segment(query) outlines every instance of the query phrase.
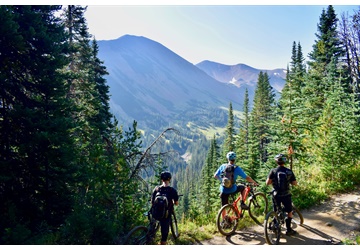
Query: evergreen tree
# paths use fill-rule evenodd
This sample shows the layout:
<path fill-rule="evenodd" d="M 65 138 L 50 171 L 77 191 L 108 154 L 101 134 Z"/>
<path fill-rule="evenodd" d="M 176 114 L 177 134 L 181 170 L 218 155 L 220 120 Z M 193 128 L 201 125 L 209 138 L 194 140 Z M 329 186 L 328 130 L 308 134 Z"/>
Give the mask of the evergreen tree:
<path fill-rule="evenodd" d="M 315 34 L 317 38 L 313 46 L 313 50 L 309 53 L 310 61 L 308 62 L 309 66 L 309 73 L 307 78 L 305 87 L 303 92 L 307 97 L 306 105 L 308 108 L 305 114 L 312 123 L 317 121 L 322 111 L 323 106 L 325 102 L 326 93 L 331 89 L 331 83 L 325 81 L 328 71 L 328 64 L 334 60 L 337 64 L 344 53 L 339 38 L 337 30 L 337 18 L 333 7 L 329 5 L 326 11 L 323 10 L 317 27 L 319 32 Z"/>
<path fill-rule="evenodd" d="M 219 203 L 218 194 L 218 185 L 217 181 L 213 176 L 218 167 L 218 162 L 219 156 L 218 147 L 215 138 L 215 134 L 214 136 L 210 143 L 211 143 L 206 160 L 206 164 L 203 166 L 202 171 L 201 184 L 202 182 L 201 197 L 204 213 L 207 214 L 211 213 L 216 212 L 219 206 L 214 206 L 214 204 Z"/>
<path fill-rule="evenodd" d="M 273 111 L 275 99 L 275 95 L 271 86 L 269 82 L 269 78 L 266 72 L 264 73 L 261 71 L 259 74 L 256 88 L 255 92 L 253 108 L 250 114 L 249 127 L 248 147 L 249 151 L 248 155 L 249 159 L 247 168 L 245 168 L 249 175 L 256 179 L 258 178 L 260 173 L 263 171 L 263 167 L 266 162 L 268 158 L 268 146 L 271 140 L 271 134 L 269 122 L 273 119 Z"/>
<path fill-rule="evenodd" d="M 223 151 L 223 155 L 225 155 L 230 151 L 234 151 L 235 149 L 235 131 L 234 126 L 235 126 L 234 122 L 234 118 L 232 104 L 230 101 L 229 108 L 228 117 L 228 121 L 225 132 L 225 138 L 222 153 Z"/>
<path fill-rule="evenodd" d="M 297 45 L 294 41 L 292 48 L 292 54 L 290 66 L 287 73 L 285 86 L 284 86 L 276 113 L 277 117 L 272 125 L 273 137 L 273 141 L 271 146 L 269 149 L 272 155 L 275 155 L 279 153 L 287 153 L 288 155 L 290 169 L 292 169 L 296 158 L 301 158 L 304 148 L 302 142 L 304 136 L 304 129 L 307 125 L 305 120 L 302 119 L 304 97 L 301 93 L 301 91 L 304 85 L 304 77 L 306 73 L 304 65 L 304 60 L 300 43 Z"/>
<path fill-rule="evenodd" d="M 359 112 L 358 108 L 359 106 L 354 94 L 347 94 L 342 84 L 342 79 L 337 77 L 337 71 L 335 59 L 330 65 L 329 72 L 326 81 L 330 82 L 332 90 L 328 92 L 324 109 L 320 118 L 320 126 L 315 130 L 317 141 L 315 145 L 315 153 L 320 164 L 322 172 L 327 180 L 341 183 L 344 179 L 347 181 L 347 175 L 349 171 L 358 162 L 359 158 L 358 154 L 360 145 L 359 140 Z M 351 186 L 351 182 L 344 182 Z"/>
<path fill-rule="evenodd" d="M 0 127 L 1 139 L 0 148 L 1 174 L 0 197 L 3 204 L 0 231 L 0 241 L 4 244 L 21 244 L 34 243 L 34 236 L 60 226 L 72 209 L 74 200 L 73 194 L 78 170 L 75 163 L 76 151 L 73 140 L 69 132 L 74 126 L 70 115 L 72 102 L 65 98 L 69 88 L 66 84 L 66 76 L 61 70 L 68 62 L 66 55 L 67 47 L 66 38 L 63 27 L 54 13 L 59 10 L 61 6 L 25 6 L 0 6 L 1 32 L 0 47 L 1 63 L 0 79 L 1 109 Z"/>
<path fill-rule="evenodd" d="M 244 108 L 243 112 L 244 116 L 241 120 L 240 126 L 239 133 L 236 137 L 236 147 L 237 161 L 239 165 L 247 166 L 248 165 L 249 143 L 249 118 L 250 120 L 249 114 L 250 116 L 249 109 L 249 102 L 248 89 L 246 89 L 245 94 L 243 108 Z"/>

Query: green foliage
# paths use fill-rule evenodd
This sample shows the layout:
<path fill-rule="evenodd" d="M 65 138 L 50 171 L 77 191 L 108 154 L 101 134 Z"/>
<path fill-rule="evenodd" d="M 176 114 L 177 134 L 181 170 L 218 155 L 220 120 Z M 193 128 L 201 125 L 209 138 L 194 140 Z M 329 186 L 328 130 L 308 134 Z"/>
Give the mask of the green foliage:
<path fill-rule="evenodd" d="M 263 184 L 269 171 L 274 166 L 273 155 L 288 152 L 290 166 L 296 174 L 299 186 L 292 188 L 294 202 L 301 210 L 323 201 L 331 194 L 350 190 L 360 182 L 359 105 L 357 88 L 349 77 L 351 62 L 343 63 L 342 45 L 337 30 L 337 18 L 331 5 L 321 14 L 316 41 L 310 54 L 311 60 L 306 71 L 300 43 L 293 43 L 291 61 L 282 95 L 277 104 L 266 72 L 259 73 L 252 111 L 249 110 L 248 93 L 244 96 L 244 108 L 238 135 L 235 131 L 235 111 L 230 103 L 227 117 L 225 110 L 198 110 L 192 114 L 202 126 L 194 129 L 177 114 L 185 139 L 176 143 L 175 137 L 169 136 L 176 129 L 168 128 L 156 138 L 162 119 L 151 121 L 154 130 L 139 132 L 136 121 L 125 131 L 112 116 L 109 109 L 108 89 L 104 76 L 108 74 L 99 57 L 96 39 L 91 40 L 84 15 L 87 7 L 67 6 L 59 19 L 55 14 L 62 6 L 30 6 L 0 6 L 0 29 L 2 36 L 0 40 L 0 96 L 1 102 L 0 125 L 0 199 L 2 203 L 0 223 L 0 244 L 84 244 L 101 245 L 121 243 L 123 238 L 132 227 L 147 224 L 147 218 L 142 214 L 150 209 L 149 198 L 153 187 L 159 183 L 159 173 L 165 169 L 173 173 L 172 184 L 183 196 L 177 209 L 181 238 L 177 240 L 169 239 L 170 244 L 186 244 L 211 237 L 217 233 L 215 220 L 220 204 L 218 183 L 213 176 L 227 151 L 237 151 L 239 165 L 262 186 L 257 189 L 265 192 L 270 188 Z M 253 224 L 252 220 L 247 216 L 240 222 L 239 229 Z M 191 131 L 213 131 L 207 138 Z M 144 151 L 143 145 L 150 145 Z"/>

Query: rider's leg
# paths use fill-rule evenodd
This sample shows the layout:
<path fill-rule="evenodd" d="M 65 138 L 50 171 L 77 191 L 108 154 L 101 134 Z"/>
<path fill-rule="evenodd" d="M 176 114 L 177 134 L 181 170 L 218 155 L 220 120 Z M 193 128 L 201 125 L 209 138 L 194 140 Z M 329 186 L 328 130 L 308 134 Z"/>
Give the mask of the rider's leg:
<path fill-rule="evenodd" d="M 241 200 L 241 208 L 245 210 L 249 209 L 249 208 L 245 203 L 245 186 L 243 185 L 237 185 L 237 192 L 241 192 L 242 199 Z"/>
<path fill-rule="evenodd" d="M 285 219 L 286 227 L 286 235 L 292 235 L 296 234 L 296 231 L 291 228 L 292 214 L 292 201 L 291 196 L 286 196 L 282 198 L 282 203 L 284 204 L 285 212 L 287 212 L 287 218 Z"/>

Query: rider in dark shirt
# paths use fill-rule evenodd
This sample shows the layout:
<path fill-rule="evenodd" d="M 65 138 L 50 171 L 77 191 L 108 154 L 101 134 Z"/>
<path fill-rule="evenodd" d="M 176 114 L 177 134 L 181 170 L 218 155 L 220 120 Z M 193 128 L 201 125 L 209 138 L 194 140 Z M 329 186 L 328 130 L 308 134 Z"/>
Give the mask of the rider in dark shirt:
<path fill-rule="evenodd" d="M 153 204 L 157 192 L 159 187 L 163 187 L 166 193 L 166 197 L 168 198 L 169 204 L 169 214 L 166 218 L 159 220 L 161 228 L 161 240 L 160 244 L 162 245 L 166 245 L 169 232 L 170 223 L 171 219 L 170 212 L 174 209 L 174 205 L 178 205 L 179 204 L 178 200 L 179 198 L 178 193 L 176 189 L 170 186 L 171 177 L 171 173 L 166 171 L 161 173 L 161 175 L 162 185 L 160 186 L 155 187 L 153 192 L 152 194 L 151 203 Z"/>
<path fill-rule="evenodd" d="M 290 191 L 290 184 L 293 186 L 297 185 L 297 182 L 294 173 L 288 168 L 284 166 L 286 161 L 286 157 L 282 154 L 278 154 L 274 158 L 278 165 L 278 167 L 271 170 L 268 176 L 266 181 L 266 185 L 273 185 L 273 187 L 276 191 L 276 193 L 274 201 L 279 207 L 281 203 L 284 205 L 285 211 L 288 215 L 288 217 L 285 221 L 287 230 L 285 235 L 293 235 L 297 232 L 291 228 L 292 212 L 292 199 Z M 283 182 L 278 180 L 282 178 L 284 175 Z"/>

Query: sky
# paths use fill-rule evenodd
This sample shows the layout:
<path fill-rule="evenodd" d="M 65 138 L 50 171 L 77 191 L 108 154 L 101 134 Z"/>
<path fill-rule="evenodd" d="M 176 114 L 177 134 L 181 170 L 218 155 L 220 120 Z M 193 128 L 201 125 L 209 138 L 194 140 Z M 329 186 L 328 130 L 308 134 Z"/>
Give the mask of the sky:
<path fill-rule="evenodd" d="M 293 0 L 289 1 L 279 0 L 205 0 L 117 0 L 115 5 L 111 0 L 71 0 L 53 3 L 67 5 L 72 4 L 88 6 L 85 16 L 88 24 L 89 33 L 98 40 L 113 40 L 125 35 L 143 36 L 160 43 L 194 65 L 207 60 L 227 65 L 246 64 L 255 68 L 268 70 L 287 67 L 291 60 L 291 54 L 293 42 L 300 43 L 305 59 L 311 51 L 316 39 L 317 26 L 321 13 L 330 4 L 334 6 L 335 12 L 340 19 L 341 13 L 353 14 L 355 10 L 359 10 L 360 2 L 352 0 L 311 0 Z M 4 0 L 4 4 L 29 4 L 16 0 Z M 34 4 L 53 4 L 46 0 L 36 0 Z"/>
<path fill-rule="evenodd" d="M 196 64 L 204 60 L 208 60 L 227 65 L 234 65 L 242 63 L 258 69 L 265 69 L 286 68 L 290 61 L 293 42 L 300 43 L 305 57 L 312 51 L 312 47 L 316 38 L 317 27 L 322 10 L 327 8 L 328 4 L 310 5 L 299 4 L 295 5 L 263 5 L 259 4 L 251 5 L 241 5 L 227 4 L 226 0 L 219 4 L 204 5 L 198 4 L 166 5 L 159 1 L 154 4 L 135 4 L 134 0 L 131 4 L 111 5 L 105 4 L 88 4 L 88 8 L 85 14 L 88 24 L 89 32 L 98 40 L 113 40 L 127 34 L 146 37 L 160 43 L 191 63 Z M 341 13 L 353 14 L 360 7 L 354 2 L 341 1 L 343 5 L 333 5 L 336 13 L 339 18 Z"/>

